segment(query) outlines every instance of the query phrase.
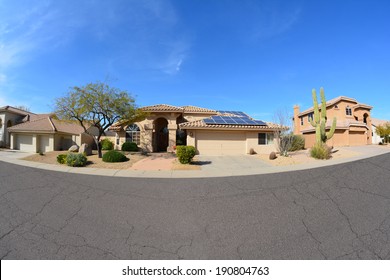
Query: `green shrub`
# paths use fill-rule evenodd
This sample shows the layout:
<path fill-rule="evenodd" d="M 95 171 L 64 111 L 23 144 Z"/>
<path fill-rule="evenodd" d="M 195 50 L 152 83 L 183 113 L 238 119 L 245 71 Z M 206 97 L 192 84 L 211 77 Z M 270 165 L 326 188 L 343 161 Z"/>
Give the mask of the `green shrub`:
<path fill-rule="evenodd" d="M 185 164 L 187 164 L 191 162 L 196 153 L 195 147 L 191 146 L 177 146 L 176 151 L 177 156 L 180 163 Z"/>
<path fill-rule="evenodd" d="M 138 147 L 136 143 L 134 142 L 126 142 L 122 144 L 122 151 L 138 151 Z"/>
<path fill-rule="evenodd" d="M 103 150 L 113 150 L 114 148 L 114 144 L 110 139 L 106 138 L 100 141 L 102 151 Z"/>
<path fill-rule="evenodd" d="M 105 162 L 123 162 L 128 160 L 128 159 L 124 154 L 120 152 L 115 150 L 111 150 L 111 151 L 106 152 L 103 156 L 102 160 Z"/>
<path fill-rule="evenodd" d="M 330 159 L 331 157 L 331 149 L 333 149 L 329 147 L 325 144 L 316 144 L 311 148 L 310 153 L 311 157 L 318 159 Z"/>
<path fill-rule="evenodd" d="M 87 162 L 87 158 L 84 154 L 78 153 L 68 153 L 66 157 L 66 162 L 68 166 L 75 167 L 81 167 L 85 166 Z"/>
<path fill-rule="evenodd" d="M 303 150 L 305 145 L 305 138 L 301 135 L 294 135 L 292 141 L 291 147 L 290 147 L 289 151 L 294 151 Z"/>
<path fill-rule="evenodd" d="M 57 157 L 57 162 L 61 164 L 65 164 L 67 161 L 67 155 L 65 154 L 59 154 Z"/>

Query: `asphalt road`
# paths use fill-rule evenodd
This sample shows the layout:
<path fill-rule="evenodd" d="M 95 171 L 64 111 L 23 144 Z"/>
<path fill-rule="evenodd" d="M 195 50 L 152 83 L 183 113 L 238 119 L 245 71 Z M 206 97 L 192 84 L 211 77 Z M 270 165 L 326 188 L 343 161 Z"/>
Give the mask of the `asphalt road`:
<path fill-rule="evenodd" d="M 7 259 L 390 259 L 390 153 L 377 157 L 340 165 L 302 171 L 264 175 L 199 179 L 156 179 L 116 178 L 73 174 L 41 170 L 0 162 L 0 259 Z"/>

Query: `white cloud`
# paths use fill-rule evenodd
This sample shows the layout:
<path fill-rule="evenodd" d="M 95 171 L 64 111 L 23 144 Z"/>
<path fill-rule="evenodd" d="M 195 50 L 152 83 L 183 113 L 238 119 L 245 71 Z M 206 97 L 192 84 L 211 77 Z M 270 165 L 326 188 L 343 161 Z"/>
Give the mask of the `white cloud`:
<path fill-rule="evenodd" d="M 47 51 L 73 43 L 77 36 L 90 37 L 91 44 L 104 44 L 111 41 L 110 48 L 114 49 L 109 57 L 97 57 L 96 59 L 122 63 L 140 68 L 142 67 L 170 75 L 178 72 L 188 53 L 189 45 L 185 40 L 185 36 L 178 30 L 180 26 L 178 17 L 174 8 L 169 1 L 160 0 L 148 1 L 127 0 L 105 1 L 75 1 L 70 3 L 61 1 L 44 1 L 39 4 L 27 2 L 4 0 L 0 6 L 0 49 L 0 71 L 5 72 L 10 68 L 22 65 Z M 80 44 L 77 48 L 83 48 Z"/>

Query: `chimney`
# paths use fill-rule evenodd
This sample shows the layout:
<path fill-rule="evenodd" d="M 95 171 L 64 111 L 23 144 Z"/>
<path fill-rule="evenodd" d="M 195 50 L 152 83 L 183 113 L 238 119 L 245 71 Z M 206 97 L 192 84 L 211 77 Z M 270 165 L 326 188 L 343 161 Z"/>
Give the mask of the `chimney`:
<path fill-rule="evenodd" d="M 300 118 L 298 116 L 300 112 L 300 106 L 298 105 L 294 105 L 293 110 L 294 108 L 294 115 L 293 119 L 294 127 L 294 134 L 300 134 L 301 129 L 300 124 Z"/>

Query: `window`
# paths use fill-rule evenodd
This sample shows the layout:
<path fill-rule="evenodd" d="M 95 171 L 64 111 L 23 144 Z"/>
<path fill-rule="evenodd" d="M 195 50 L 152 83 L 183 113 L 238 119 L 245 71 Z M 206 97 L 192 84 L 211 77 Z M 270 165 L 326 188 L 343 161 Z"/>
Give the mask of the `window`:
<path fill-rule="evenodd" d="M 259 133 L 258 136 L 258 145 L 268 145 L 273 144 L 274 136 L 274 134 L 272 133 Z"/>
<path fill-rule="evenodd" d="M 304 123 L 303 117 L 300 117 L 300 122 L 302 126 Z"/>
<path fill-rule="evenodd" d="M 335 109 L 339 109 L 338 105 L 335 105 L 334 107 Z"/>
<path fill-rule="evenodd" d="M 132 124 L 128 126 L 126 130 L 126 142 L 134 142 L 138 145 L 140 145 L 140 131 L 139 127 L 135 124 Z"/>
<path fill-rule="evenodd" d="M 348 105 L 346 108 L 346 115 L 348 116 L 352 116 L 352 110 Z"/>
<path fill-rule="evenodd" d="M 308 116 L 308 122 L 309 122 L 314 119 L 314 114 L 313 113 L 309 113 Z"/>

